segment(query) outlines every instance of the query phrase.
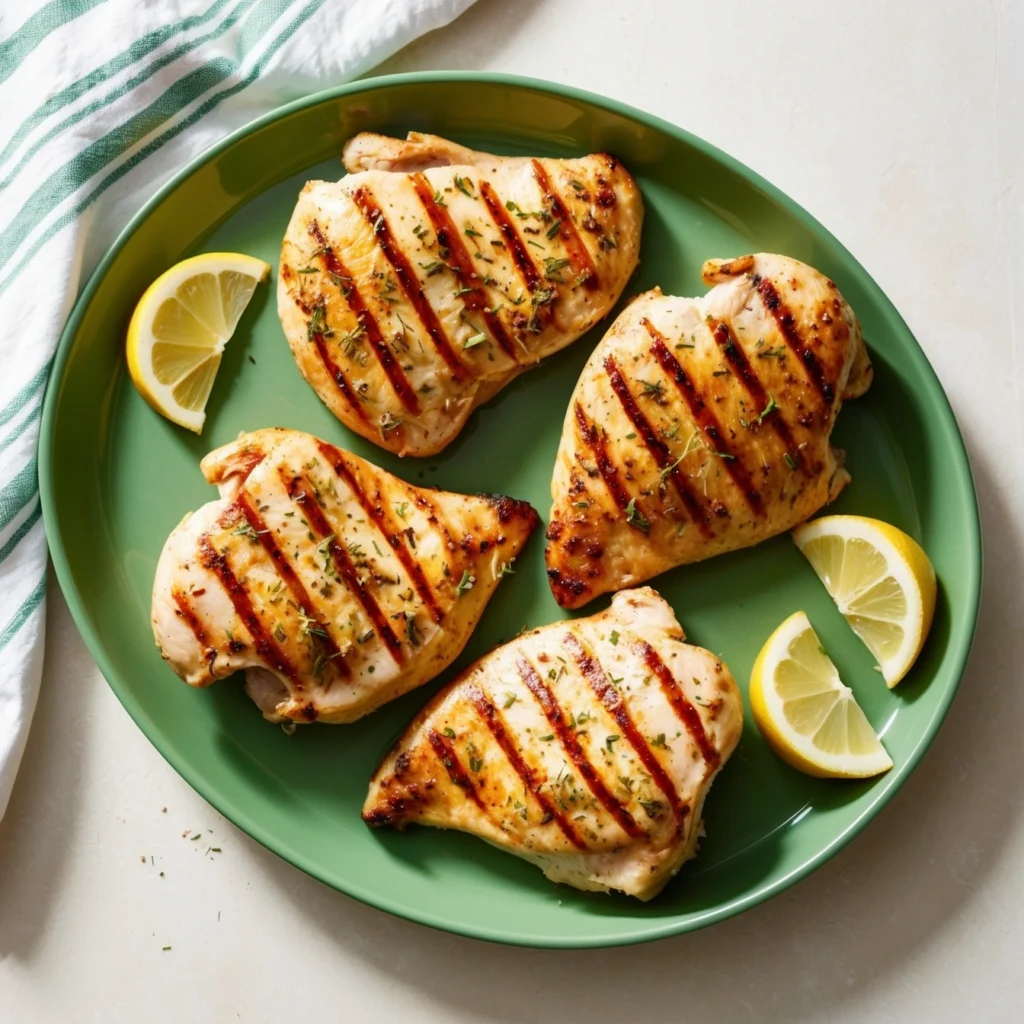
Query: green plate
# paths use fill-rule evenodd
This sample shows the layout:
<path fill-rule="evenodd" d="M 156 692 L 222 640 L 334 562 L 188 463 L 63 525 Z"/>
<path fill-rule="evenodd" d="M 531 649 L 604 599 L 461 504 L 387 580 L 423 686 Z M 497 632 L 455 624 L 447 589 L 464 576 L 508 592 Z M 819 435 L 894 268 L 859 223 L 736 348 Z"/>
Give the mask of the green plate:
<path fill-rule="evenodd" d="M 752 906 L 809 873 L 854 836 L 901 786 L 931 741 L 953 698 L 969 649 L 978 609 L 981 557 L 977 503 L 964 446 L 941 386 L 903 320 L 861 266 L 817 221 L 749 169 L 684 131 L 628 107 L 566 87 L 496 75 L 435 73 L 367 80 L 287 106 L 251 124 L 196 160 L 147 204 L 103 261 L 77 304 L 61 342 L 45 405 L 40 462 L 42 500 L 54 564 L 76 622 L 112 688 L 154 745 L 203 796 L 254 838 L 315 877 L 367 903 L 429 925 L 487 939 L 538 946 L 603 946 L 651 939 L 701 927 Z M 893 522 L 919 539 L 935 563 L 941 590 L 934 628 L 919 664 L 895 693 L 889 691 L 788 537 L 668 573 L 654 581 L 695 642 L 721 654 L 743 686 L 762 642 L 787 614 L 804 608 L 883 739 L 896 767 L 874 782 L 829 782 L 801 776 L 770 754 L 749 719 L 740 747 L 714 786 L 705 811 L 707 836 L 698 855 L 652 904 L 552 885 L 534 868 L 469 836 L 427 829 L 370 832 L 358 817 L 368 778 L 380 756 L 422 703 L 461 666 L 520 629 L 564 617 L 547 590 L 539 533 L 491 604 L 462 657 L 442 678 L 352 726 L 300 728 L 292 737 L 264 722 L 235 679 L 201 692 L 185 686 L 159 660 L 149 626 L 150 593 L 158 552 L 182 514 L 215 497 L 198 470 L 200 456 L 245 430 L 277 425 L 312 431 L 414 482 L 462 491 L 504 491 L 549 512 L 549 481 L 566 402 L 602 327 L 518 380 L 473 416 L 463 434 L 438 458 L 401 461 L 354 436 L 333 418 L 300 376 L 278 324 L 272 287 L 261 287 L 226 352 L 201 440 L 161 419 L 136 395 L 126 372 L 123 343 L 132 308 L 145 287 L 170 264 L 203 250 L 236 250 L 276 263 L 281 239 L 298 191 L 307 178 L 337 178 L 343 141 L 364 128 L 397 135 L 416 128 L 500 153 L 569 156 L 604 150 L 619 156 L 641 184 L 647 207 L 641 266 L 626 295 L 658 284 L 669 294 L 700 295 L 702 260 L 764 250 L 796 256 L 834 278 L 861 319 L 877 371 L 871 392 L 842 409 L 835 435 L 854 478 L 832 511 L 863 513 Z"/>

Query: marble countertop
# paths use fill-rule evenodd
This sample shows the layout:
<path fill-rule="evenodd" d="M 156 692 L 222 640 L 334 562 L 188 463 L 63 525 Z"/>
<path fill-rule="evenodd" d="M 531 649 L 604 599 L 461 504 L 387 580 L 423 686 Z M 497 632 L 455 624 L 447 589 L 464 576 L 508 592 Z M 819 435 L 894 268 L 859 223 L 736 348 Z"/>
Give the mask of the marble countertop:
<path fill-rule="evenodd" d="M 981 620 L 968 670 L 947 722 L 913 777 L 866 831 L 812 877 L 765 904 L 708 930 L 641 947 L 592 952 L 549 952 L 499 947 L 443 934 L 387 916 L 329 890 L 264 850 L 218 815 L 177 776 L 129 719 L 99 674 L 51 580 L 45 676 L 37 716 L 8 814 L 0 826 L 0 1003 L 9 1021 L 375 1021 L 442 1022 L 585 1021 L 928 1022 L 1019 1019 L 1024 985 L 1024 694 L 1019 616 L 1024 565 L 1024 472 L 1021 392 L 1024 252 L 1024 9 L 1006 0 L 981 3 L 794 0 L 779 4 L 693 4 L 672 0 L 482 0 L 457 22 L 397 54 L 381 71 L 458 68 L 502 70 L 565 82 L 621 99 L 683 126 L 751 165 L 811 211 L 849 247 L 900 309 L 936 367 L 966 437 L 981 501 L 987 562 Z M 185 829 L 209 829 L 222 853 L 213 857 L 181 837 Z"/>

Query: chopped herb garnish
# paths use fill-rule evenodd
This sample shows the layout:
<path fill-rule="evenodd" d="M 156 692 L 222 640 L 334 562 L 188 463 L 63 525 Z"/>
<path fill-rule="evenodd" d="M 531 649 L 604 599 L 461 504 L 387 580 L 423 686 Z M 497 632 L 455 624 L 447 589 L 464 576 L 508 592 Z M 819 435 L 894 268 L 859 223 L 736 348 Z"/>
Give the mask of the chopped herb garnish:
<path fill-rule="evenodd" d="M 618 645 L 619 635 L 618 631 L 612 630 L 609 636 L 609 640 L 612 645 Z"/>
<path fill-rule="evenodd" d="M 469 349 L 485 342 L 488 340 L 486 333 L 480 332 L 467 339 L 463 346 L 464 349 Z"/>
<path fill-rule="evenodd" d="M 358 326 L 340 337 L 339 342 L 345 355 L 350 356 L 352 355 L 357 344 L 366 332 L 362 324 Z"/>
<path fill-rule="evenodd" d="M 541 329 L 540 320 L 540 314 L 542 307 L 553 301 L 556 292 L 551 288 L 538 292 L 531 297 L 531 302 L 532 312 L 527 324 L 527 330 L 533 333 L 540 333 Z"/>
<path fill-rule="evenodd" d="M 783 457 L 786 464 L 790 470 L 795 470 L 797 467 L 797 463 L 789 452 L 785 452 Z"/>
<path fill-rule="evenodd" d="M 320 678 L 324 668 L 327 663 L 334 658 L 340 656 L 341 651 L 328 655 L 323 652 L 318 652 L 314 662 L 313 671 L 314 678 Z"/>
<path fill-rule="evenodd" d="M 650 527 L 650 523 L 636 507 L 636 498 L 631 498 L 626 508 L 626 521 L 643 532 L 648 534 Z"/>
<path fill-rule="evenodd" d="M 456 738 L 456 733 L 451 727 L 447 727 L 442 731 L 447 738 L 454 739 Z"/>
<path fill-rule="evenodd" d="M 554 740 L 554 734 L 549 734 L 544 735 L 539 737 L 540 740 L 545 742 Z"/>
<path fill-rule="evenodd" d="M 621 736 L 618 734 L 611 734 L 606 737 L 605 746 L 609 752 L 613 752 L 613 747 L 614 743 L 620 740 Z"/>
<path fill-rule="evenodd" d="M 257 542 L 260 534 L 264 534 L 270 531 L 265 530 L 261 531 L 256 531 L 250 523 L 246 522 L 240 525 L 233 531 L 233 535 L 245 536 L 253 542 Z"/>
<path fill-rule="evenodd" d="M 508 562 L 501 563 L 498 574 L 500 577 L 515 574 L 515 570 L 511 567 L 513 559 Z"/>
<path fill-rule="evenodd" d="M 421 263 L 420 266 L 426 273 L 428 277 L 441 272 L 445 269 L 445 265 L 435 259 L 425 264 Z"/>
<path fill-rule="evenodd" d="M 475 198 L 473 192 L 469 190 L 473 183 L 467 179 L 463 178 L 458 175 L 454 175 L 454 183 L 456 188 L 468 197 Z"/>
<path fill-rule="evenodd" d="M 571 261 L 566 258 L 545 257 L 544 261 L 546 278 L 554 278 L 560 271 L 569 266 Z"/>
<path fill-rule="evenodd" d="M 483 760 L 480 758 L 475 756 L 470 758 L 470 768 L 472 772 L 479 773 L 483 765 Z"/>
<path fill-rule="evenodd" d="M 713 449 L 707 449 L 711 454 L 716 455 L 721 458 L 727 460 L 736 460 L 736 456 L 726 452 L 720 451 Z"/>
<path fill-rule="evenodd" d="M 446 206 L 445 200 L 440 190 L 436 189 L 433 196 L 433 202 L 437 205 L 442 206 Z"/>
<path fill-rule="evenodd" d="M 314 306 L 311 319 L 308 324 L 308 340 L 312 341 L 315 336 L 328 337 L 333 336 L 333 331 L 329 330 L 326 325 L 326 312 L 324 300 L 322 300 Z"/>
<path fill-rule="evenodd" d="M 329 635 L 320 623 L 316 619 L 306 615 L 300 607 L 297 612 L 300 620 L 300 634 L 304 637 L 316 637 L 322 639 L 329 639 Z"/>
<path fill-rule="evenodd" d="M 586 191 L 584 185 L 580 182 L 574 179 L 570 179 L 569 184 L 575 191 L 580 192 Z"/>
<path fill-rule="evenodd" d="M 419 630 L 416 625 L 414 614 L 406 613 L 406 631 L 409 642 L 414 646 L 419 646 L 420 640 Z"/>
<path fill-rule="evenodd" d="M 519 699 L 515 694 L 506 691 L 506 699 L 503 704 L 503 708 L 508 709 Z"/>
<path fill-rule="evenodd" d="M 406 517 L 406 511 L 410 502 L 404 501 L 399 503 L 395 503 L 396 512 L 400 518 L 405 519 Z"/>
<path fill-rule="evenodd" d="M 784 357 L 786 353 L 786 348 L 784 344 L 775 349 L 769 349 L 757 353 L 757 358 L 761 359 L 778 358 L 780 359 Z"/>
<path fill-rule="evenodd" d="M 402 423 L 401 419 L 395 417 L 392 412 L 388 411 L 380 416 L 379 427 L 382 438 L 386 439 L 389 432 L 400 427 Z"/>
<path fill-rule="evenodd" d="M 317 268 L 310 266 L 308 266 L 303 268 L 299 268 L 297 272 L 300 274 L 311 274 L 317 272 Z"/>
<path fill-rule="evenodd" d="M 477 231 L 470 227 L 467 227 L 463 230 L 465 234 L 470 237 L 483 237 L 481 233 Z"/>
<path fill-rule="evenodd" d="M 684 452 L 672 463 L 662 468 L 659 472 L 659 485 L 663 486 L 668 477 L 672 474 L 677 467 L 683 460 L 686 456 L 687 452 Z"/>
<path fill-rule="evenodd" d="M 472 588 L 475 582 L 475 576 L 471 575 L 468 570 L 464 570 L 461 580 L 456 587 L 456 591 L 459 596 Z"/>
<path fill-rule="evenodd" d="M 357 637 L 357 642 L 360 644 L 366 643 L 375 636 L 375 630 L 371 628 L 369 630 Z"/>
<path fill-rule="evenodd" d="M 551 226 L 546 233 L 547 239 L 552 240 L 559 234 L 562 224 L 562 220 L 556 220 Z"/>
<path fill-rule="evenodd" d="M 664 733 L 660 733 L 653 739 L 650 742 L 653 747 L 666 747 L 666 738 Z"/>
<path fill-rule="evenodd" d="M 642 386 L 642 394 L 660 396 L 663 392 L 663 383 L 660 381 L 651 382 L 640 380 L 639 382 Z"/>
<path fill-rule="evenodd" d="M 661 815 L 665 806 L 663 802 L 655 799 L 646 801 L 642 800 L 639 803 L 649 818 L 654 819 Z"/>
<path fill-rule="evenodd" d="M 779 407 L 773 396 L 769 394 L 768 402 L 765 408 L 758 416 L 756 422 L 760 423 L 764 418 L 772 412 L 778 409 Z"/>

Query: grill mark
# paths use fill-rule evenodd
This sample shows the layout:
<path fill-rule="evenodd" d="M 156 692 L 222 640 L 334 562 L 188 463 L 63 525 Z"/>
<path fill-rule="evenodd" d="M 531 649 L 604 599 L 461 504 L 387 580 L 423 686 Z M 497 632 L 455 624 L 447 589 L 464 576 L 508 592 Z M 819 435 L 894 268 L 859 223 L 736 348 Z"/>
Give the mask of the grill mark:
<path fill-rule="evenodd" d="M 471 779 L 459 760 L 454 748 L 448 741 L 435 730 L 431 729 L 427 738 L 436 756 L 446 769 L 453 784 L 464 790 L 477 806 L 486 813 L 486 809 Z"/>
<path fill-rule="evenodd" d="M 591 688 L 614 719 L 626 739 L 636 752 L 645 769 L 665 796 L 680 825 L 682 825 L 689 811 L 688 805 L 681 801 L 674 784 L 633 721 L 619 691 L 611 684 L 605 670 L 597 658 L 587 650 L 573 634 L 567 633 L 563 640 L 564 646 L 568 649 Z"/>
<path fill-rule="evenodd" d="M 523 657 L 517 657 L 516 664 L 521 678 L 536 699 L 560 742 L 595 797 L 615 819 L 626 834 L 633 838 L 640 838 L 647 834 L 639 827 L 629 811 L 611 793 L 587 758 L 575 734 L 568 728 L 561 710 L 551 691 L 543 681 L 532 664 Z"/>
<path fill-rule="evenodd" d="M 454 381 L 461 379 L 465 368 L 456 355 L 440 322 L 409 262 L 401 248 L 395 241 L 385 218 L 369 189 L 365 187 L 358 187 L 352 195 L 353 201 L 373 230 L 376 243 L 391 266 L 406 297 L 415 310 L 423 326 L 441 357 L 451 370 Z"/>
<path fill-rule="evenodd" d="M 490 216 L 505 242 L 511 257 L 528 291 L 533 292 L 539 288 L 542 282 L 542 276 L 532 260 L 526 247 L 507 212 L 489 182 L 482 180 L 478 183 L 479 191 Z"/>
<path fill-rule="evenodd" d="M 763 409 L 769 405 L 769 396 L 760 379 L 737 342 L 728 324 L 723 321 L 712 319 L 709 325 L 712 335 L 738 378 L 745 387 L 756 408 Z M 798 468 L 806 469 L 805 463 L 780 410 L 776 409 L 768 416 L 768 422 Z"/>
<path fill-rule="evenodd" d="M 328 546 L 336 570 L 349 590 L 359 602 L 396 663 L 400 666 L 403 662 L 401 645 L 374 597 L 359 579 L 358 574 L 346 550 L 338 541 L 337 534 L 319 507 L 313 494 L 300 477 L 290 478 L 282 466 L 279 471 L 290 497 L 301 506 L 311 530 L 320 536 L 321 541 L 328 536 L 334 535 Z"/>
<path fill-rule="evenodd" d="M 184 620 L 191 630 L 199 646 L 204 650 L 204 654 L 213 648 L 210 643 L 208 634 L 203 624 L 185 594 L 179 590 L 175 589 L 172 594 Z"/>
<path fill-rule="evenodd" d="M 440 624 L 444 615 L 418 561 L 407 548 L 403 533 L 396 528 L 382 501 L 372 506 L 344 459 L 342 453 L 334 446 L 317 439 L 318 449 L 337 475 L 343 480 L 367 516 L 374 524 L 395 553 L 418 595 L 423 602 L 434 622 Z"/>
<path fill-rule="evenodd" d="M 256 466 L 260 464 L 266 456 L 266 452 L 262 450 L 258 447 L 250 443 L 241 449 L 235 457 L 244 467 L 244 473 L 241 478 L 242 481 L 246 480 Z"/>
<path fill-rule="evenodd" d="M 720 761 L 720 754 L 710 741 L 705 731 L 699 714 L 686 697 L 670 671 L 655 650 L 643 640 L 638 639 L 633 647 L 643 658 L 646 665 L 657 678 L 664 693 L 679 720 L 683 723 L 707 764 L 712 768 L 717 767 Z"/>
<path fill-rule="evenodd" d="M 361 420 L 368 421 L 365 410 L 353 391 L 344 373 L 331 357 L 322 334 L 318 332 L 313 334 L 312 338 L 325 369 L 349 405 Z"/>
<path fill-rule="evenodd" d="M 641 321 L 652 338 L 651 351 L 688 405 L 691 415 L 700 430 L 714 443 L 716 451 L 730 457 L 722 459 L 726 470 L 747 501 L 754 514 L 764 514 L 764 508 L 761 496 L 742 461 L 729 450 L 716 416 L 707 405 L 688 374 L 666 346 L 664 338 L 649 320 L 645 318 Z"/>
<path fill-rule="evenodd" d="M 649 422 L 629 390 L 624 378 L 613 358 L 609 356 L 605 361 L 604 367 L 616 395 L 630 421 L 661 470 L 674 463 L 668 447 L 655 433 Z M 705 537 L 712 538 L 713 532 L 702 504 L 688 483 L 679 466 L 674 465 L 669 475 L 691 518 Z"/>
<path fill-rule="evenodd" d="M 598 274 L 590 255 L 575 226 L 560 195 L 539 160 L 533 158 L 532 163 L 535 176 L 545 198 L 549 202 L 553 216 L 562 223 L 558 235 L 568 254 L 572 267 L 576 274 L 584 277 L 582 284 L 589 291 L 595 290 L 599 284 Z"/>
<path fill-rule="evenodd" d="M 472 259 L 446 209 L 435 202 L 433 190 L 422 172 L 410 175 L 415 191 L 433 226 L 439 245 L 449 250 L 448 264 L 455 272 L 460 288 L 472 287 L 472 291 L 464 292 L 460 297 L 466 310 L 480 313 L 491 335 L 502 350 L 517 363 L 515 348 L 503 324 L 496 314 L 487 310 L 487 295 L 479 284 Z"/>
<path fill-rule="evenodd" d="M 513 769 L 519 776 L 525 788 L 532 793 L 547 818 L 554 821 L 570 843 L 582 850 L 588 849 L 585 841 L 581 839 L 568 819 L 541 791 L 541 785 L 535 773 L 520 754 L 508 732 L 495 705 L 487 699 L 481 690 L 474 685 L 469 685 L 466 691 L 468 698 L 487 727 Z"/>
<path fill-rule="evenodd" d="M 208 534 L 204 534 L 198 541 L 198 549 L 203 566 L 217 577 L 250 635 L 257 653 L 268 667 L 275 670 L 288 679 L 297 691 L 302 691 L 304 687 L 297 671 L 278 645 L 265 630 L 246 589 L 233 573 L 225 557 L 217 552 L 212 545 Z"/>
<path fill-rule="evenodd" d="M 575 402 L 575 415 L 581 439 L 593 456 L 603 480 L 617 506 L 624 511 L 629 504 L 630 496 L 619 480 L 617 468 L 608 456 L 606 444 L 597 427 L 590 422 L 580 403 Z"/>
<path fill-rule="evenodd" d="M 280 579 L 284 582 L 303 614 L 315 621 L 317 625 L 327 636 L 315 638 L 332 659 L 340 675 L 346 678 L 350 676 L 351 672 L 330 632 L 328 622 L 319 615 L 317 606 L 311 598 L 260 514 L 251 504 L 245 492 L 240 490 L 236 503 L 250 527 L 256 534 L 261 545 L 273 563 Z"/>
<path fill-rule="evenodd" d="M 318 223 L 314 220 L 310 223 L 309 231 L 321 249 L 320 257 L 326 270 L 348 283 L 341 286 L 343 296 L 365 332 L 370 346 L 396 394 L 405 409 L 412 413 L 419 413 L 419 403 L 416 394 L 384 339 L 378 322 L 366 304 L 352 275 L 327 243 Z M 323 359 L 325 346 L 322 340 L 317 344 Z M 340 369 L 334 375 L 340 386 Z M 343 390 L 350 392 L 351 388 L 346 381 Z"/>
<path fill-rule="evenodd" d="M 787 345 L 802 362 L 812 382 L 826 404 L 831 407 L 835 397 L 835 389 L 826 380 L 821 366 L 813 351 L 806 345 L 797 328 L 795 317 L 781 298 L 771 281 L 766 278 L 758 278 L 756 288 L 766 308 L 772 315 Z"/>

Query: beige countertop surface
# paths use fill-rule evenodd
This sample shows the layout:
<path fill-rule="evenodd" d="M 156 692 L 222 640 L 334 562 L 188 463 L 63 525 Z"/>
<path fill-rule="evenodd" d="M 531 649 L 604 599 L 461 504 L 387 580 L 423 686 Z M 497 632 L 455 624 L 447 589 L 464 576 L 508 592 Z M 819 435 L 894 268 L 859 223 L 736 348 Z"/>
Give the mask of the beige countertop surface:
<path fill-rule="evenodd" d="M 500 947 L 436 932 L 379 913 L 320 885 L 259 846 L 215 812 L 178 777 L 126 715 L 95 667 L 52 580 L 45 672 L 37 716 L 9 811 L 0 826 L 0 1018 L 10 1021 L 360 1021 L 451 1022 L 587 1021 L 928 1022 L 1024 1019 L 1024 692 L 1019 621 L 1024 570 L 1024 473 L 1021 387 L 1024 310 L 1024 8 L 1008 0 L 972 3 L 797 0 L 769 3 L 699 4 L 673 0 L 482 0 L 457 22 L 397 54 L 382 71 L 459 68 L 499 70 L 552 79 L 607 94 L 682 125 L 754 167 L 822 220 L 869 270 L 909 322 L 947 389 L 970 451 L 982 508 L 987 563 L 980 625 L 966 676 L 946 723 L 913 777 L 867 830 L 813 876 L 762 906 L 702 932 L 639 947 L 589 952 L 550 952 Z M 214 858 L 181 837 L 185 829 L 208 829 L 223 852 Z"/>

